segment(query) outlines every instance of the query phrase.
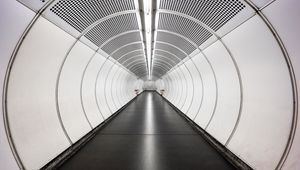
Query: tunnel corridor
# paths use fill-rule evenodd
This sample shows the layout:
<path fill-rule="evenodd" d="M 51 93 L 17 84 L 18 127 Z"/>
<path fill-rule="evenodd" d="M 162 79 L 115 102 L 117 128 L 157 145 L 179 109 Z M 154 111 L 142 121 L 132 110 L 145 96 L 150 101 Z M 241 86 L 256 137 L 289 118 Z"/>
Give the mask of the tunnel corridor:
<path fill-rule="evenodd" d="M 148 170 L 163 170 L 186 169 L 192 170 L 205 169 L 235 169 L 203 139 L 199 136 L 183 118 L 176 113 L 176 111 L 155 92 L 144 92 L 132 103 L 128 106 L 93 138 L 92 140 L 70 159 L 59 168 L 63 170 L 88 169 L 122 169 L 139 170 L 143 169 Z"/>
<path fill-rule="evenodd" d="M 1 86 L 0 125 L 0 169 L 7 170 L 66 169 L 113 169 L 164 170 L 221 169 L 300 170 L 300 151 L 299 108 L 300 50 L 299 46 L 300 32 L 300 1 L 294 0 L 0 0 L 0 82 Z"/>

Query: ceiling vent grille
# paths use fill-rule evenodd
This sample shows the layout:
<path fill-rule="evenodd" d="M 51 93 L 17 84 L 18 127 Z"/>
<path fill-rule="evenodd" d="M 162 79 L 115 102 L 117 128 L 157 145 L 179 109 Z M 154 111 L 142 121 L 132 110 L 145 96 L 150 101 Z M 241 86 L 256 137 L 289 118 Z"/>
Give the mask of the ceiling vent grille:
<path fill-rule="evenodd" d="M 139 29 L 136 15 L 135 13 L 130 13 L 128 14 L 120 15 L 109 19 L 102 22 L 97 25 L 89 31 L 88 30 L 87 34 L 84 36 L 96 45 L 100 46 L 106 41 L 110 38 L 123 32 L 129 31 L 132 30 L 137 30 Z"/>
<path fill-rule="evenodd" d="M 142 49 L 140 50 L 131 52 L 122 56 L 121 55 L 122 59 L 120 59 L 123 63 L 125 61 L 133 56 L 138 56 L 136 55 L 144 56 L 144 53 Z"/>
<path fill-rule="evenodd" d="M 178 58 L 183 59 L 187 56 L 187 55 L 183 53 L 183 52 L 176 48 L 170 45 L 158 42 L 157 41 L 155 47 L 156 49 L 160 49 L 166 51 L 167 51 L 177 56 Z"/>
<path fill-rule="evenodd" d="M 154 52 L 155 56 L 155 58 L 160 58 L 160 56 L 163 56 L 168 58 L 174 61 L 175 65 L 176 64 L 181 61 L 180 60 L 180 59 L 177 58 L 171 54 L 168 53 L 160 50 L 158 49 L 157 48 Z"/>
<path fill-rule="evenodd" d="M 157 75 L 155 76 L 160 76 L 165 74 L 165 73 L 169 70 L 161 66 L 157 65 L 153 65 L 154 70 L 153 68 L 153 74 Z"/>
<path fill-rule="evenodd" d="M 186 14 L 191 16 L 199 20 L 208 26 L 215 31 L 216 31 L 224 25 L 242 10 L 245 8 L 245 5 L 241 2 L 237 0 L 161 0 L 160 5 L 160 9 L 164 9 L 171 10 Z"/>
<path fill-rule="evenodd" d="M 158 62 L 160 62 L 157 60 L 161 60 L 167 63 L 172 66 L 175 66 L 177 63 L 173 60 L 171 59 L 173 58 L 167 58 L 169 57 L 159 55 L 156 53 L 155 55 L 154 53 L 154 58 L 153 63 Z"/>
<path fill-rule="evenodd" d="M 174 34 L 169 33 L 165 32 L 162 32 L 158 31 L 157 34 L 157 41 L 161 41 L 166 42 L 172 44 L 186 52 L 188 54 L 192 53 L 195 49 L 196 51 L 196 47 L 194 46 L 188 41 L 183 38 L 180 37 Z"/>
<path fill-rule="evenodd" d="M 120 49 L 113 54 L 112 55 L 113 58 L 117 60 L 121 63 L 125 60 L 129 58 L 124 58 L 126 57 L 124 56 L 122 56 L 129 52 L 136 50 L 140 50 L 138 49 L 142 50 L 142 43 L 138 43 L 140 44 L 135 44 L 129 45 L 125 47 Z M 119 58 L 122 57 L 121 59 Z M 130 57 L 129 55 L 128 57 Z M 127 57 L 127 54 L 126 56 Z"/>
<path fill-rule="evenodd" d="M 144 56 L 132 56 L 132 57 L 128 59 L 122 63 L 124 66 L 128 66 L 129 64 L 142 61 L 145 62 L 145 60 Z"/>
<path fill-rule="evenodd" d="M 138 31 L 136 32 L 131 32 L 117 37 L 113 39 L 106 44 L 102 47 L 102 50 L 109 54 L 110 54 L 115 50 L 127 44 L 129 44 L 135 42 L 141 41 L 141 39 L 140 32 Z"/>
<path fill-rule="evenodd" d="M 50 8 L 50 12 L 51 11 L 78 31 L 81 32 L 87 28 L 90 25 L 96 21 L 104 17 L 112 14 L 118 12 L 129 10 L 134 10 L 135 8 L 134 4 L 134 0 L 59 0 L 55 5 Z"/>
<path fill-rule="evenodd" d="M 136 63 L 131 65 L 131 66 L 128 67 L 131 69 L 128 69 L 137 74 L 142 74 L 140 73 L 146 71 L 147 66 L 146 66 L 145 62 L 139 62 L 141 63 Z"/>
<path fill-rule="evenodd" d="M 136 70 L 132 69 L 129 71 L 131 71 L 137 75 L 137 76 L 141 77 L 147 75 L 147 71 L 146 68 L 147 68 L 145 64 L 144 67 L 137 69 Z"/>
<path fill-rule="evenodd" d="M 158 29 L 165 30 L 166 30 L 180 34 L 192 41 L 199 46 L 212 36 L 212 34 L 206 29 L 197 23 L 193 21 L 183 17 L 177 15 L 165 13 L 160 13 L 159 18 Z"/>

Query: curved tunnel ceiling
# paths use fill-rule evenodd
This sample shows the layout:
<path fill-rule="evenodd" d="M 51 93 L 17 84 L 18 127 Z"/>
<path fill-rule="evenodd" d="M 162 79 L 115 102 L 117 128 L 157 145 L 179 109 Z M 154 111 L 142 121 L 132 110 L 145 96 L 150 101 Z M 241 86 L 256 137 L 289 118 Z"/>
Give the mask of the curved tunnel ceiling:
<path fill-rule="evenodd" d="M 135 74 L 136 76 L 145 80 L 150 79 L 155 80 L 165 74 L 173 67 L 182 61 L 183 59 L 191 57 L 191 54 L 195 54 L 200 52 L 200 50 L 217 40 L 220 36 L 224 35 L 253 15 L 254 11 L 245 2 L 239 1 L 172 1 L 166 0 L 152 1 L 152 19 L 151 56 L 146 56 L 147 47 L 146 43 L 144 11 L 142 0 L 125 0 L 120 2 L 116 0 L 104 1 L 74 1 L 60 0 L 35 3 L 19 0 L 37 12 L 44 4 L 48 4 L 43 13 L 44 17 L 57 25 L 92 48 L 99 51 L 106 56 L 111 57 Z"/>
<path fill-rule="evenodd" d="M 147 72 L 146 58 L 144 51 L 145 49 L 142 35 L 141 20 L 139 13 L 139 6 L 132 0 L 126 0 L 121 2 L 117 1 L 76 1 L 72 2 L 64 1 L 58 1 L 54 2 L 46 9 L 47 17 L 54 20 L 61 20 L 62 22 L 58 21 L 64 29 L 68 30 L 74 28 L 75 32 L 79 32 L 80 36 L 82 37 L 82 41 L 92 45 L 90 47 L 95 48 L 110 57 L 111 57 L 131 71 L 138 77 L 140 77 Z M 144 66 L 145 68 L 137 71 L 131 70 L 133 64 L 139 64 Z M 144 63 L 139 61 L 144 60 Z M 50 10 L 47 14 L 48 9 Z M 139 63 L 134 63 L 135 61 Z"/>
<path fill-rule="evenodd" d="M 295 0 L 234 0 L 230 1 L 198 0 L 153 0 L 151 9 L 152 17 L 150 47 L 147 43 L 147 32 L 143 0 L 97 0 L 93 1 L 69 0 L 20 0 L 14 1 L 4 0 L 6 4 L 10 4 L 4 14 L 14 13 L 15 21 L 7 22 L 9 15 L 0 15 L 6 32 L 12 32 L 13 35 L 3 35 L 7 41 L 9 48 L 0 48 L 8 70 L 0 72 L 3 79 L 3 118 L 5 135 L 8 139 L 6 153 L 12 155 L 7 159 L 12 161 L 21 169 L 37 169 L 42 167 L 116 112 L 143 90 L 143 85 L 155 86 L 157 91 L 188 117 L 223 145 L 254 169 L 296 169 L 300 166 L 299 151 L 298 95 L 299 84 L 295 83 L 299 76 L 299 50 L 298 45 L 300 24 L 296 18 L 299 16 L 299 2 Z M 49 134 L 46 138 L 44 133 Z"/>

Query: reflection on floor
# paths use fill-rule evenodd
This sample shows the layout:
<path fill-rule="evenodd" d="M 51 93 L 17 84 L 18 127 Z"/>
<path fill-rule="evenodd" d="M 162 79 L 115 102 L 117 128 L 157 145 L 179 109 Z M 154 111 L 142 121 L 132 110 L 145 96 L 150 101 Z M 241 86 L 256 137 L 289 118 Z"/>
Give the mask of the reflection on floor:
<path fill-rule="evenodd" d="M 208 169 L 219 170 L 235 169 L 229 162 L 228 162 L 216 151 L 200 136 L 196 133 L 184 119 L 179 115 L 173 109 L 161 96 L 154 92 L 144 92 L 115 118 L 76 154 L 61 166 L 60 169 L 65 170 L 85 169 L 122 170 L 210 170 Z"/>

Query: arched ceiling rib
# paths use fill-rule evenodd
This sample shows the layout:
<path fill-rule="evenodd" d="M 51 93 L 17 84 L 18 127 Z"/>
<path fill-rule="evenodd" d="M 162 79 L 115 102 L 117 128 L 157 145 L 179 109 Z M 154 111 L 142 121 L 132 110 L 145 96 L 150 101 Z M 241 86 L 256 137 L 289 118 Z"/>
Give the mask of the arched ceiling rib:
<path fill-rule="evenodd" d="M 131 69 L 132 72 L 140 72 L 138 71 L 144 72 L 140 75 L 144 75 L 142 74 L 147 73 L 147 71 L 144 66 L 146 65 L 143 64 L 141 65 L 139 65 Z"/>
<path fill-rule="evenodd" d="M 127 68 L 130 70 L 134 68 L 136 66 L 140 66 L 144 64 L 145 60 L 137 60 L 133 62 L 131 62 L 131 63 L 127 65 Z"/>
<path fill-rule="evenodd" d="M 129 58 L 122 62 L 122 64 L 126 67 L 130 64 L 134 62 L 140 61 L 144 61 L 146 60 L 140 57 L 142 56 L 139 55 L 135 55 L 137 56 L 133 56 Z"/>
<path fill-rule="evenodd" d="M 155 65 L 157 63 L 164 65 L 170 69 L 175 65 L 173 65 L 171 64 L 165 61 L 166 60 L 158 59 L 157 58 L 153 61 L 153 65 Z"/>
<path fill-rule="evenodd" d="M 160 13 L 159 15 L 158 28 L 160 30 L 167 30 L 173 32 L 175 32 L 189 38 L 199 46 L 212 36 L 212 34 L 207 30 L 197 23 L 184 17 L 175 14 L 165 13 Z"/>
<path fill-rule="evenodd" d="M 130 32 L 116 37 L 107 43 L 101 49 L 109 54 L 113 52 L 113 51 L 130 43 L 134 42 L 138 42 L 142 41 L 141 37 L 140 36 L 140 32 L 138 31 L 133 31 L 135 32 Z"/>
<path fill-rule="evenodd" d="M 144 55 L 144 50 L 142 49 L 137 49 L 139 50 L 134 50 L 122 55 L 121 57 L 116 60 L 120 61 L 119 60 L 125 61 L 127 59 L 133 57 L 131 56 L 140 55 Z"/>
<path fill-rule="evenodd" d="M 145 65 L 146 64 L 140 63 L 139 65 L 135 65 L 128 70 L 132 71 L 134 73 L 139 73 L 139 75 L 141 75 L 146 72 L 147 74 L 147 71 Z"/>
<path fill-rule="evenodd" d="M 114 17 L 100 23 L 93 28 L 89 31 L 86 33 L 85 37 L 98 46 L 102 45 L 105 41 L 112 37 L 121 33 L 124 32 L 132 30 L 139 30 L 137 18 L 135 13 L 128 13 L 130 14 L 125 14 Z"/>
<path fill-rule="evenodd" d="M 141 19 L 139 13 L 140 12 L 139 5 L 136 0 L 107 0 L 85 1 L 81 1 L 59 0 L 50 6 L 50 11 L 59 18 L 80 32 L 86 31 L 85 38 L 104 52 L 109 56 L 113 58 L 122 64 L 125 61 L 133 56 L 137 56 L 137 51 L 139 51 L 139 57 L 135 57 L 140 60 L 145 59 L 141 24 L 139 23 Z M 101 22 L 98 21 L 108 16 L 113 16 Z M 134 73 L 138 76 L 144 73 Z M 113 15 L 118 13 L 118 15 Z"/>
<path fill-rule="evenodd" d="M 132 72 L 141 71 L 139 70 L 146 71 L 144 65 L 145 64 L 137 64 L 139 65 L 135 65 L 131 66 L 129 70 L 131 70 Z"/>
<path fill-rule="evenodd" d="M 164 61 L 169 63 L 170 65 L 175 66 L 176 64 L 176 62 L 172 60 L 172 59 L 162 55 L 156 54 L 154 54 L 155 56 L 153 60 L 154 63 L 157 59 L 160 59 Z"/>
<path fill-rule="evenodd" d="M 178 1 L 172 0 L 173 1 L 165 0 L 161 0 L 160 3 L 160 9 L 164 9 L 171 10 L 179 12 L 184 13 L 197 19 L 216 31 L 225 24 L 229 20 L 242 10 L 245 6 L 244 4 L 237 0 L 231 1 L 208 1 L 204 0 L 194 1 L 176 0 Z"/>
<path fill-rule="evenodd" d="M 146 69 L 145 65 L 140 65 L 140 67 L 139 68 L 134 70 L 129 70 L 132 71 L 134 73 L 139 73 L 141 79 L 143 76 L 143 75 L 147 75 L 148 73 Z"/>
<path fill-rule="evenodd" d="M 184 39 L 173 34 L 167 32 L 163 32 L 158 30 L 157 35 L 157 41 L 166 42 L 174 45 L 178 47 L 184 51 L 188 54 L 192 53 L 196 48 L 191 43 Z"/>
<path fill-rule="evenodd" d="M 172 58 L 172 61 L 176 64 L 195 51 L 205 42 L 213 36 L 210 30 L 217 31 L 246 7 L 241 1 L 211 1 L 201 0 L 197 1 L 189 0 L 160 0 L 159 6 L 157 10 L 158 19 L 155 38 L 153 66 L 154 66 L 154 63 L 159 63 L 159 61 L 155 61 L 155 57 L 167 62 L 166 58 Z M 189 16 L 190 18 L 183 16 L 185 15 Z M 153 73 L 156 68 L 153 68 Z M 198 23 L 201 21 L 202 25 Z M 199 22 L 195 22 L 194 20 L 199 21 Z M 204 24 L 207 27 L 203 27 Z"/>
<path fill-rule="evenodd" d="M 142 43 L 137 43 L 139 44 L 131 44 L 116 51 L 115 53 L 111 54 L 112 57 L 120 62 L 124 61 L 127 58 L 121 56 L 123 56 L 123 55 L 128 53 L 132 51 L 138 50 L 142 50 L 143 48 L 143 47 Z"/>
<path fill-rule="evenodd" d="M 185 53 L 180 50 L 179 49 L 174 47 L 175 46 L 171 46 L 171 45 L 166 43 L 162 41 L 157 41 L 156 44 L 155 48 L 157 49 L 161 49 L 162 50 L 167 51 L 173 54 L 177 54 L 175 55 L 182 60 L 183 59 L 186 57 Z"/>
<path fill-rule="evenodd" d="M 123 1 L 115 0 L 106 1 L 108 0 L 101 1 L 97 0 L 98 1 L 79 1 L 59 0 L 55 5 L 50 8 L 51 11 L 68 23 L 73 27 L 80 32 L 81 32 L 98 20 L 107 16 L 118 12 L 130 10 L 134 10 L 135 9 L 135 5 L 133 0 L 121 0 Z"/>
<path fill-rule="evenodd" d="M 134 64 L 140 64 L 142 68 L 133 71 L 139 77 L 145 77 L 147 70 L 147 65 L 145 43 L 145 31 L 143 0 L 106 0 L 84 1 L 56 0 L 44 11 L 44 17 L 68 32 L 75 37 L 82 35 L 81 41 L 95 49 L 105 56 L 110 56 L 128 69 Z M 207 42 L 213 41 L 217 32 L 224 34 L 237 26 L 248 18 L 253 14 L 245 2 L 237 0 L 232 1 L 182 0 L 153 0 L 152 15 L 152 45 L 151 43 L 152 56 L 150 56 L 153 76 L 158 78 L 180 62 L 182 60 L 191 54 L 195 54 L 199 52 L 199 47 Z M 158 68 L 163 67 L 163 70 Z"/>

